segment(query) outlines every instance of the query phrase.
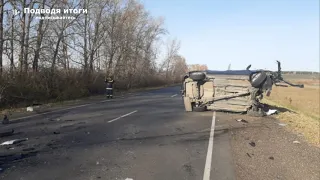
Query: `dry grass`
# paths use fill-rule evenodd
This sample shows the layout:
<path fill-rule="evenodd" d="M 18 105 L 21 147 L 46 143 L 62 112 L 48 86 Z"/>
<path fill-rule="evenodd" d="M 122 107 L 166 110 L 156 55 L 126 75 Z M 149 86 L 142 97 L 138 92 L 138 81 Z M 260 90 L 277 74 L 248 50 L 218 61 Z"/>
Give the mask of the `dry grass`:
<path fill-rule="evenodd" d="M 294 112 L 289 111 L 281 113 L 276 116 L 279 120 L 288 124 L 288 127 L 295 132 L 303 134 L 307 141 L 315 145 L 320 146 L 320 95 L 320 91 L 319 86 L 314 86 L 314 84 L 318 84 L 319 80 L 303 80 L 290 80 L 293 82 L 298 82 L 303 83 L 306 85 L 304 89 L 299 88 L 289 87 L 274 87 L 270 97 L 266 97 L 264 101 L 269 104 L 272 105 L 285 108 L 290 110 Z"/>

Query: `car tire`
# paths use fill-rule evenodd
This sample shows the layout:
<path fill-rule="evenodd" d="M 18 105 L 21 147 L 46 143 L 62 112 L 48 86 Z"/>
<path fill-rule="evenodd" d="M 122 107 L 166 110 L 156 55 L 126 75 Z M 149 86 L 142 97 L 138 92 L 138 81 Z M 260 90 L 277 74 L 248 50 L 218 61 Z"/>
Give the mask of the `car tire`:
<path fill-rule="evenodd" d="M 204 112 L 206 110 L 206 106 L 200 106 L 198 107 L 193 107 L 193 111 L 196 112 Z"/>
<path fill-rule="evenodd" d="M 192 80 L 196 81 L 200 81 L 204 80 L 206 76 L 204 72 L 191 72 L 189 76 Z"/>
<path fill-rule="evenodd" d="M 264 71 L 260 71 L 262 72 L 259 72 L 251 74 L 250 75 L 249 79 L 252 86 L 256 88 L 257 88 L 261 87 L 263 83 L 264 83 L 267 78 L 267 76 L 265 72 Z"/>

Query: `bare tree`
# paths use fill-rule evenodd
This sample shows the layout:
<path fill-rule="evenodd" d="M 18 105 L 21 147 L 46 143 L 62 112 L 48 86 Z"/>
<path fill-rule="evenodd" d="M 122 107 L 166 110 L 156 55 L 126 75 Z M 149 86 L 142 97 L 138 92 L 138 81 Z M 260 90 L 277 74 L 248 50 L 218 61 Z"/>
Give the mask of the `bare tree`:
<path fill-rule="evenodd" d="M 3 69 L 3 56 L 2 58 L 3 52 L 3 47 L 4 43 L 3 30 L 4 28 L 3 27 L 4 7 L 4 0 L 0 0 L 0 55 L 1 53 L 0 58 L 0 76 L 2 75 Z"/>
<path fill-rule="evenodd" d="M 40 18 L 37 30 L 36 45 L 35 52 L 34 56 L 33 65 L 32 67 L 34 72 L 38 72 L 39 62 L 40 53 L 42 42 L 44 36 L 45 30 L 43 29 L 44 21 L 45 20 L 41 19 Z M 42 6 L 40 6 L 44 9 L 45 8 L 46 0 L 43 0 L 42 2 Z M 42 15 L 41 13 L 41 17 L 44 17 L 43 13 Z"/>
<path fill-rule="evenodd" d="M 103 91 L 103 76 L 114 75 L 119 88 L 131 88 L 141 86 L 148 86 L 175 82 L 181 75 L 186 66 L 185 60 L 179 53 L 180 44 L 177 39 L 169 42 L 166 54 L 160 67 L 157 63 L 159 50 L 158 44 L 167 34 L 163 19 L 151 15 L 138 0 L 72 0 L 68 1 L 54 0 L 0 0 L 0 52 L 6 55 L 3 62 L 9 61 L 11 77 L 6 77 L 10 83 L 8 87 L 18 89 L 23 87 L 22 91 L 3 92 L 8 94 L 7 101 L 18 102 L 23 100 L 48 99 L 53 98 L 62 99 L 79 97 Z M 11 11 L 4 13 L 5 9 L 16 9 L 23 12 L 24 8 L 37 9 L 60 9 L 61 13 L 56 16 L 73 16 L 75 19 L 50 20 L 39 18 L 52 15 L 45 14 L 27 13 L 13 14 Z M 64 9 L 87 9 L 88 13 L 70 14 L 64 13 Z M 29 64 L 32 64 L 33 75 L 28 77 Z M 0 74 L 2 70 L 2 57 L 0 57 Z M 19 71 L 14 71 L 17 63 Z M 25 78 L 14 78 L 18 75 Z"/>

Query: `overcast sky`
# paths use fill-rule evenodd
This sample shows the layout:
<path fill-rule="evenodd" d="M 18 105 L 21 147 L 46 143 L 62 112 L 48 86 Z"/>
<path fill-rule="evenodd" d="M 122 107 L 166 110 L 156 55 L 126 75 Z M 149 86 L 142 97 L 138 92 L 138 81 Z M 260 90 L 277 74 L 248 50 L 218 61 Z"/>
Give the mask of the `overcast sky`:
<path fill-rule="evenodd" d="M 319 71 L 319 0 L 142 0 L 146 8 L 152 15 L 165 17 L 165 26 L 169 31 L 172 38 L 177 37 L 181 42 L 180 54 L 186 58 L 188 64 L 194 63 L 207 64 L 209 69 L 225 70 L 231 63 L 231 69 L 244 69 L 247 65 L 252 64 L 252 68 L 276 70 L 276 65 L 275 60 L 281 60 L 283 70 Z"/>

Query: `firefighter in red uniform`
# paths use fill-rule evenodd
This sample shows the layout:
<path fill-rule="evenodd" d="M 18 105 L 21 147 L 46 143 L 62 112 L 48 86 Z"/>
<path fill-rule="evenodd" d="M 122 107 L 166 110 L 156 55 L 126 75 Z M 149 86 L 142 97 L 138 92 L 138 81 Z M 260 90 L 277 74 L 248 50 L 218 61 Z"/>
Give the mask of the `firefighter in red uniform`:
<path fill-rule="evenodd" d="M 105 80 L 106 84 L 106 88 L 107 98 L 113 98 L 113 87 L 114 81 L 112 77 L 109 77 Z"/>

